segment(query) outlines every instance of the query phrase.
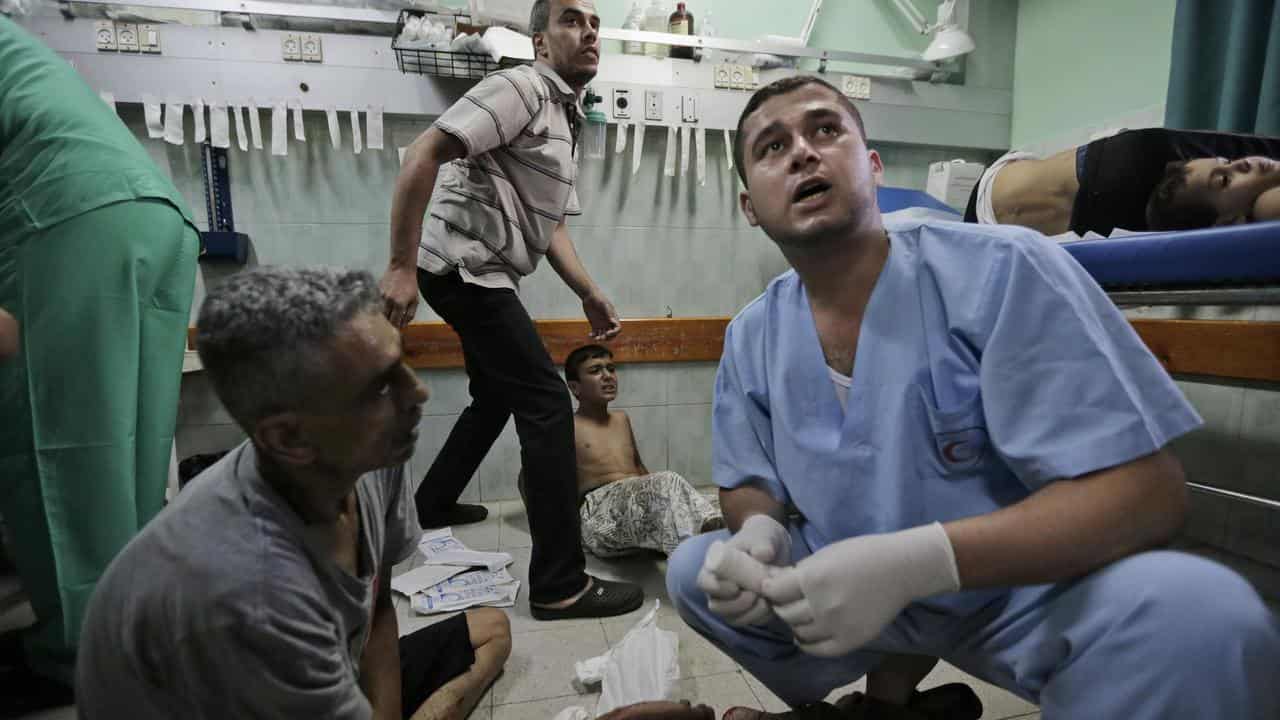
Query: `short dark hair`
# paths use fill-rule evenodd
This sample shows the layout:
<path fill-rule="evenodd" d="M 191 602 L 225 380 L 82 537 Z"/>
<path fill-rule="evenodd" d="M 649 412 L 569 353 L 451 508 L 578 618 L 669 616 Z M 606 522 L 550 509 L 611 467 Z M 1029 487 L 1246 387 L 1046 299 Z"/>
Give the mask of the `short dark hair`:
<path fill-rule="evenodd" d="M 535 0 L 530 11 L 529 32 L 531 37 L 534 33 L 545 32 L 549 24 L 550 18 L 550 4 L 551 0 Z"/>
<path fill-rule="evenodd" d="M 1189 171 L 1188 161 L 1174 161 L 1166 164 L 1163 176 L 1150 194 L 1145 212 L 1148 230 L 1159 231 L 1185 230 L 1209 227 L 1217 222 L 1217 210 L 1206 201 L 1183 192 L 1187 188 Z"/>
<path fill-rule="evenodd" d="M 611 351 L 605 347 L 597 344 L 589 344 L 573 350 L 568 356 L 564 365 L 564 370 L 566 381 L 574 382 L 579 381 L 579 369 L 582 364 L 590 360 L 601 358 L 608 358 L 612 359 L 613 355 Z"/>
<path fill-rule="evenodd" d="M 773 82 L 757 90 L 748 101 L 738 121 L 733 150 L 735 163 L 745 188 L 747 184 L 744 159 L 745 151 L 744 147 L 743 128 L 747 119 L 753 114 L 767 101 L 775 97 L 786 94 L 810 85 L 816 85 L 827 88 L 838 97 L 842 105 L 852 117 L 865 142 L 866 134 L 864 123 L 860 113 L 852 101 L 835 87 L 821 78 L 807 75 L 787 77 Z"/>

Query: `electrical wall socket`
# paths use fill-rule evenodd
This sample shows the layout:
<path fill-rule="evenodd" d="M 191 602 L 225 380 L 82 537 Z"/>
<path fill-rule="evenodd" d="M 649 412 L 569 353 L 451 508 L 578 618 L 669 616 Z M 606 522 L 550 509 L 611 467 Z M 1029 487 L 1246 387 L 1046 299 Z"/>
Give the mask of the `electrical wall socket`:
<path fill-rule="evenodd" d="M 114 23 L 109 20 L 100 20 L 94 22 L 94 29 L 96 46 L 99 51 L 113 51 L 117 49 L 116 33 Z"/>
<path fill-rule="evenodd" d="M 140 48 L 139 44 L 138 29 L 136 24 L 124 23 L 118 23 L 116 26 L 116 34 L 118 49 L 123 52 L 139 52 Z"/>
<path fill-rule="evenodd" d="M 842 90 L 845 95 L 854 99 L 869 100 L 871 96 L 871 78 L 853 75 L 847 75 L 843 77 L 842 86 Z"/>
<path fill-rule="evenodd" d="M 694 123 L 698 122 L 697 102 L 697 95 L 687 94 L 682 96 L 681 100 L 682 116 L 682 121 L 686 123 Z"/>
<path fill-rule="evenodd" d="M 287 61 L 302 61 L 301 43 L 299 36 L 293 33 L 287 33 L 281 37 L 282 49 L 282 58 Z"/>
<path fill-rule="evenodd" d="M 631 119 L 631 114 L 629 90 L 623 89 L 613 89 L 613 117 L 616 119 Z"/>
<path fill-rule="evenodd" d="M 645 117 L 646 121 L 661 121 L 663 118 L 662 103 L 662 93 L 658 91 L 647 90 L 645 93 Z"/>
<path fill-rule="evenodd" d="M 715 88 L 724 89 L 731 88 L 732 64 L 723 63 L 714 65 L 713 72 L 713 84 Z"/>
<path fill-rule="evenodd" d="M 158 54 L 161 52 L 159 27 L 155 25 L 145 24 L 139 26 L 139 40 L 141 52 L 145 53 Z"/>
<path fill-rule="evenodd" d="M 322 62 L 323 58 L 321 37 L 317 34 L 305 34 L 301 36 L 301 49 L 302 59 L 307 62 Z"/>

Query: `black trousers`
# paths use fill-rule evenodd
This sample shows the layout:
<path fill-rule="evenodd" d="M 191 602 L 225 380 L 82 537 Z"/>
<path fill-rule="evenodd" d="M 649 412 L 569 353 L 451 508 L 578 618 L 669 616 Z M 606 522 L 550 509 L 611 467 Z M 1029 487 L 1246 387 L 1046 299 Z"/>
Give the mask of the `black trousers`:
<path fill-rule="evenodd" d="M 559 601 L 583 589 L 587 581 L 579 520 L 573 413 L 569 393 L 518 296 L 512 290 L 487 288 L 465 283 L 457 273 L 437 276 L 418 270 L 419 287 L 429 306 L 459 335 L 470 383 L 471 404 L 463 411 L 414 497 L 421 517 L 455 504 L 510 418 L 514 416 L 527 488 L 526 506 L 533 543 L 529 573 L 530 599 L 537 604 Z"/>

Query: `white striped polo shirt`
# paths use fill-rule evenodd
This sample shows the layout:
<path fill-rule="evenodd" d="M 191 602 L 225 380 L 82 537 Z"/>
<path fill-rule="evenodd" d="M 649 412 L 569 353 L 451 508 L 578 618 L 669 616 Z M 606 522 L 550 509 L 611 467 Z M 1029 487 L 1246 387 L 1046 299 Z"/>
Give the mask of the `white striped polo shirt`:
<path fill-rule="evenodd" d="M 443 165 L 430 204 L 419 249 L 418 266 L 435 275 L 458 270 L 465 281 L 488 287 L 517 289 L 520 278 L 532 273 L 547 250 L 555 228 L 569 215 L 581 214 L 574 185 L 577 172 L 575 160 L 576 130 L 585 119 L 577 93 L 548 65 L 540 61 L 532 65 L 506 69 L 488 75 L 436 120 L 435 127 L 459 139 L 466 146 L 466 158 Z"/>

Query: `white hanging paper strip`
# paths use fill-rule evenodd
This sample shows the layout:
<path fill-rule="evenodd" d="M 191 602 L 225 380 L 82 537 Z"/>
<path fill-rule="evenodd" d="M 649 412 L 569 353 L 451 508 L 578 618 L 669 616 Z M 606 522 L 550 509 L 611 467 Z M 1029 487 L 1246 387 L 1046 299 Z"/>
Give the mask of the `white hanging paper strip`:
<path fill-rule="evenodd" d="M 193 102 L 192 107 L 194 122 L 194 143 L 201 144 L 205 142 L 207 138 L 205 116 L 205 104 L 203 98 L 196 98 Z"/>
<path fill-rule="evenodd" d="M 383 110 L 381 106 L 369 106 L 366 115 L 366 131 L 367 147 L 371 150 L 380 150 L 384 149 L 384 139 Z"/>
<path fill-rule="evenodd" d="M 214 101 L 210 107 L 210 141 L 213 147 L 225 149 L 230 147 L 228 107 L 224 101 Z"/>
<path fill-rule="evenodd" d="M 165 111 L 164 140 L 168 143 L 176 145 L 183 145 L 185 139 L 182 119 L 184 106 L 182 102 L 171 99 L 166 103 Z"/>
<path fill-rule="evenodd" d="M 287 144 L 288 135 L 287 108 L 285 100 L 278 100 L 272 105 L 271 126 L 271 153 L 275 156 L 286 156 L 288 151 Z"/>
<path fill-rule="evenodd" d="M 618 123 L 615 144 L 615 153 L 620 154 L 624 153 L 627 142 L 626 137 L 627 135 L 628 123 Z"/>
<path fill-rule="evenodd" d="M 330 106 L 325 109 L 331 143 L 333 149 L 339 149 L 341 146 L 341 138 L 338 117 L 334 107 Z"/>
<path fill-rule="evenodd" d="M 301 101 L 297 100 L 291 102 L 292 109 L 293 127 L 295 140 L 299 142 L 305 142 L 306 140 L 303 119 L 303 111 Z"/>
<path fill-rule="evenodd" d="M 664 175 L 668 177 L 675 177 L 676 164 L 677 134 L 677 130 L 673 125 L 668 128 L 664 165 Z"/>
<path fill-rule="evenodd" d="M 706 182 L 706 137 L 705 128 L 698 127 L 694 130 L 696 174 L 696 178 L 699 186 L 705 186 Z"/>
<path fill-rule="evenodd" d="M 164 129 L 161 117 L 161 104 L 158 98 L 151 95 L 144 94 L 142 100 L 144 107 L 144 116 L 149 139 L 160 139 L 164 137 Z"/>
<path fill-rule="evenodd" d="M 359 119 L 359 112 L 356 110 L 350 110 L 350 117 L 353 148 L 354 154 L 358 155 L 362 152 L 363 144 Z"/>
<path fill-rule="evenodd" d="M 247 108 L 249 115 L 249 122 L 252 139 L 252 144 L 255 149 L 263 149 L 262 129 L 259 108 L 254 100 L 250 98 Z"/>
<path fill-rule="evenodd" d="M 235 129 L 238 147 L 242 151 L 248 151 L 248 139 L 247 132 L 245 128 L 244 111 L 244 106 L 235 106 L 232 110 L 235 120 Z"/>
<path fill-rule="evenodd" d="M 635 125 L 634 138 L 632 146 L 632 174 L 637 174 L 640 168 L 643 150 L 646 126 L 642 121 Z"/>
<path fill-rule="evenodd" d="M 692 129 L 687 126 L 681 126 L 680 131 L 681 148 L 680 169 L 680 177 L 687 177 L 690 164 L 690 138 Z"/>

